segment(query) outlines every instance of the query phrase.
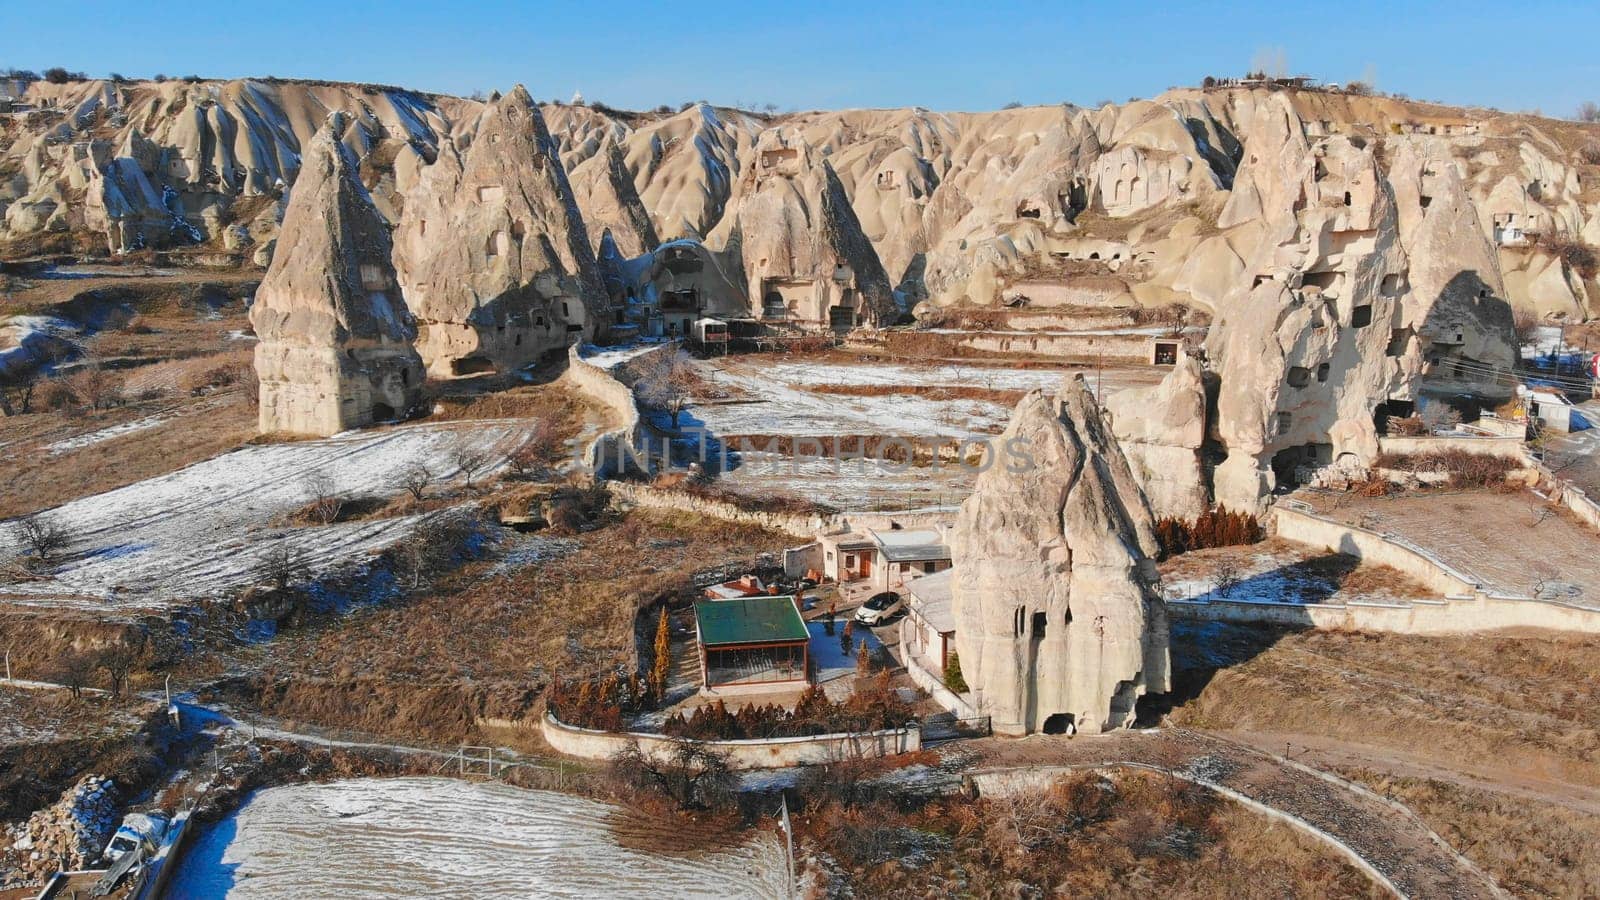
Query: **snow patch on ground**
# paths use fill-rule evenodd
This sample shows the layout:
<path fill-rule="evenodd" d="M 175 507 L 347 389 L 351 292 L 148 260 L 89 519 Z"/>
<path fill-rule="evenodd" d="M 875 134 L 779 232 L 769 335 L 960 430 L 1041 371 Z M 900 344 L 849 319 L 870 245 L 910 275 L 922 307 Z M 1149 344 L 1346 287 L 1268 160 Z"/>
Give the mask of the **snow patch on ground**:
<path fill-rule="evenodd" d="M 246 447 L 165 475 L 60 506 L 45 515 L 65 528 L 72 539 L 69 558 L 49 578 L 0 586 L 0 595 L 13 602 L 78 605 L 102 611 L 163 606 L 190 599 L 222 596 L 259 580 L 257 570 L 268 549 L 282 541 L 301 551 L 315 574 L 325 574 L 388 546 L 409 533 L 423 517 L 405 517 L 304 528 L 274 528 L 271 523 L 311 501 L 310 475 L 326 476 L 343 496 L 397 495 L 396 478 L 415 462 L 427 466 L 439 483 L 459 482 L 463 475 L 450 459 L 459 443 L 488 453 L 491 464 L 474 478 L 490 477 L 527 435 L 531 424 L 508 419 L 443 425 L 422 425 L 349 432 L 322 440 Z M 0 548 L 14 545 L 16 525 L 0 522 Z"/>
<path fill-rule="evenodd" d="M 382 900 L 420 896 L 457 896 L 492 900 L 516 898 L 679 897 L 776 898 L 785 896 L 782 849 L 767 835 L 739 848 L 690 857 L 653 854 L 620 847 L 605 823 L 614 807 L 570 795 L 438 778 L 358 779 L 279 787 L 257 792 L 238 812 L 201 832 L 171 886 L 171 895 L 202 900 L 270 900 L 316 896 Z"/>
<path fill-rule="evenodd" d="M 129 434 L 159 426 L 169 420 L 168 416 L 155 415 L 112 426 L 52 443 L 46 446 L 45 450 L 54 455 L 86 447 Z"/>

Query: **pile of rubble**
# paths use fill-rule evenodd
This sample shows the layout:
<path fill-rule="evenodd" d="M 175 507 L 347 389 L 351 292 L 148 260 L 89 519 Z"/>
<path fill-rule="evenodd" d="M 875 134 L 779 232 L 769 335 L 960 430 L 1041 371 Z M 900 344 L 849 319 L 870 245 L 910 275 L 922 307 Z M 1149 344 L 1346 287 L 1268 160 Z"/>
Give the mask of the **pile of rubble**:
<path fill-rule="evenodd" d="M 59 869 L 70 870 L 81 869 L 98 858 L 118 823 L 117 787 L 112 780 L 91 774 L 81 780 L 50 807 L 36 812 L 25 822 L 7 827 L 0 845 L 4 847 L 3 869 L 0 873 L 0 890 L 33 884 Z"/>

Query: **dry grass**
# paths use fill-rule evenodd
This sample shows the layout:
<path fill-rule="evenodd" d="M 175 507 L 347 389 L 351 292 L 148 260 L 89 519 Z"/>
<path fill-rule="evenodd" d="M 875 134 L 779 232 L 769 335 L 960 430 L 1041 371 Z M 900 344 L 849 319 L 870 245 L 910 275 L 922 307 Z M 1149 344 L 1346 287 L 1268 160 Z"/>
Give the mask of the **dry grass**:
<path fill-rule="evenodd" d="M 1172 648 L 1179 702 L 1171 717 L 1179 725 L 1224 731 L 1318 735 L 1404 754 L 1426 748 L 1437 765 L 1538 773 L 1542 778 L 1600 786 L 1600 681 L 1592 677 L 1590 662 L 1600 650 L 1600 638 L 1539 632 L 1427 637 L 1333 631 L 1284 632 L 1277 629 L 1176 624 Z"/>
<path fill-rule="evenodd" d="M 1400 778 L 1364 769 L 1346 770 L 1343 774 L 1405 804 L 1454 847 L 1496 879 L 1508 891 L 1520 897 L 1590 897 L 1600 882 L 1600 817 L 1565 808 L 1430 779 Z"/>
<path fill-rule="evenodd" d="M 30 450 L 7 446 L 6 478 L 0 481 L 0 518 L 21 515 L 167 473 L 240 446 L 255 436 L 256 413 L 238 388 L 215 394 L 172 401 L 149 401 L 78 417 L 62 412 L 40 413 L 2 421 L 31 431 Z M 39 448 L 44 443 L 171 411 L 174 415 L 170 422 L 55 455 Z"/>
<path fill-rule="evenodd" d="M 792 540 L 742 526 L 641 510 L 574 538 L 578 546 L 570 555 L 526 568 L 497 572 L 494 560 L 470 564 L 405 602 L 368 609 L 282 636 L 268 648 L 265 676 L 245 688 L 268 713 L 303 722 L 452 742 L 473 734 L 477 717 L 520 718 L 528 715 L 551 677 L 594 674 L 634 663 L 636 611 L 663 598 L 688 598 L 694 572 L 782 548 Z"/>
<path fill-rule="evenodd" d="M 1105 777 L 1091 772 L 1067 777 L 1047 791 L 1019 797 L 976 800 L 943 798 L 909 814 L 883 803 L 852 809 L 831 805 L 806 812 L 799 823 L 807 847 L 823 851 L 857 895 L 888 898 L 941 896 L 1016 897 L 1061 895 L 1106 897 L 1191 896 L 1383 896 L 1364 875 L 1325 847 L 1285 826 L 1251 813 L 1195 785 L 1155 774 L 1128 772 Z"/>

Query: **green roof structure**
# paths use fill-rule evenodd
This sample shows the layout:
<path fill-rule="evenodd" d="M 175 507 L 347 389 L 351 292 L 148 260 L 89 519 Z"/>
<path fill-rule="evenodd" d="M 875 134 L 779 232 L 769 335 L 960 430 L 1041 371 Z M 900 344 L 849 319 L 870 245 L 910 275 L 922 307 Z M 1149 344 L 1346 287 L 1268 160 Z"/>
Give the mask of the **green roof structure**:
<path fill-rule="evenodd" d="M 696 603 L 695 612 L 700 642 L 705 647 L 775 643 L 808 642 L 810 635 L 792 596 L 755 596 L 725 600 L 709 600 Z"/>

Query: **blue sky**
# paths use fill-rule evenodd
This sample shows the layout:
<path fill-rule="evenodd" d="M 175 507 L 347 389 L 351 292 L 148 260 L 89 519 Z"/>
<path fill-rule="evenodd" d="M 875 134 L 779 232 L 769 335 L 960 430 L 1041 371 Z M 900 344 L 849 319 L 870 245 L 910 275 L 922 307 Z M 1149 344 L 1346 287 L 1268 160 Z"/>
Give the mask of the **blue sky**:
<path fill-rule="evenodd" d="M 1374 74 L 1378 88 L 1422 99 L 1569 115 L 1583 99 L 1600 101 L 1600 55 L 1591 48 L 1600 31 L 1600 3 L 1478 2 L 1390 4 L 1360 0 L 1316 3 L 970 3 L 816 0 L 679 3 L 452 3 L 447 0 L 393 0 L 387 3 L 285 0 L 231 4 L 95 3 L 0 1 L 0 67 L 41 69 L 55 64 L 95 74 L 307 77 L 378 82 L 460 94 L 524 83 L 537 98 L 568 97 L 577 89 L 590 99 L 633 109 L 700 98 L 719 103 L 775 104 L 784 109 L 919 105 L 944 110 L 992 109 L 1008 103 L 1092 102 L 1153 96 L 1169 86 L 1197 84 L 1205 74 L 1242 74 L 1261 53 L 1284 56 L 1292 71 L 1339 82 Z"/>

